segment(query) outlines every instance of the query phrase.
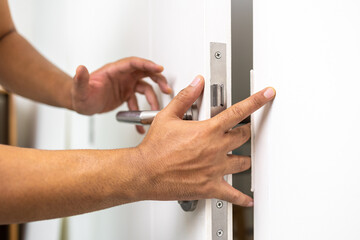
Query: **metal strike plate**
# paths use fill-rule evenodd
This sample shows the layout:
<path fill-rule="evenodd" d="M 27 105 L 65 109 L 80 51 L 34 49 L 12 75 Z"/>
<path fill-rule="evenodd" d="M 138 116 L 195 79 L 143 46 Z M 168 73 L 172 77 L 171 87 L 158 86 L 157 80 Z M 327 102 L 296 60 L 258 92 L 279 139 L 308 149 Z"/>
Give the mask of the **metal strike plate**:
<path fill-rule="evenodd" d="M 211 56 L 210 65 L 210 84 L 211 90 L 210 88 L 211 98 L 211 117 L 213 117 L 219 113 L 227 108 L 226 87 L 227 74 L 226 59 L 226 44 L 222 43 L 210 43 L 210 58 Z"/>
<path fill-rule="evenodd" d="M 211 76 L 210 76 L 211 110 L 211 117 L 213 117 L 227 108 L 227 97 L 226 87 L 227 73 L 226 60 L 227 56 L 226 51 L 226 44 L 222 43 L 210 43 L 210 70 Z M 216 199 L 211 199 L 212 221 L 212 240 L 227 240 L 229 236 L 228 235 L 228 202 Z"/>

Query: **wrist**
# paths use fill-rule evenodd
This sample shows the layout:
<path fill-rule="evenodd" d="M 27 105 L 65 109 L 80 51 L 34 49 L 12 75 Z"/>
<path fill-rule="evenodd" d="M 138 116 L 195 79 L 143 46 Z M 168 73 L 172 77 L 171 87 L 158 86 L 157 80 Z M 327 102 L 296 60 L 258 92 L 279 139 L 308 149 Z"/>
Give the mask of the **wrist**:
<path fill-rule="evenodd" d="M 65 107 L 66 109 L 75 111 L 74 106 L 73 108 L 72 93 L 72 89 L 73 81 L 69 76 L 69 79 L 65 81 L 65 91 L 62 92 L 65 93 L 61 96 L 61 100 L 60 100 L 64 109 Z"/>
<path fill-rule="evenodd" d="M 138 148 L 135 148 L 131 148 L 115 150 L 114 158 L 114 162 L 109 165 L 110 171 L 112 172 L 108 176 L 108 180 L 111 185 L 111 194 L 117 204 L 121 204 L 139 201 L 148 199 L 144 196 L 146 191 L 148 178 L 144 171 L 144 166 L 142 166 L 143 159 L 140 152 Z"/>

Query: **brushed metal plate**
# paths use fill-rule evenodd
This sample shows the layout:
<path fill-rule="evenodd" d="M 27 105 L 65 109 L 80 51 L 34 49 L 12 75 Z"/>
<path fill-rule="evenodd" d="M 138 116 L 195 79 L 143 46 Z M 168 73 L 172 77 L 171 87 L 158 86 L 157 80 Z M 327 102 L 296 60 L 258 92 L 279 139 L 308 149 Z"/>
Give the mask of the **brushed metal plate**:
<path fill-rule="evenodd" d="M 211 108 L 211 117 L 213 117 L 227 108 L 227 99 L 226 82 L 227 78 L 226 55 L 226 43 L 210 43 L 210 70 L 211 74 L 210 78 Z M 228 202 L 216 199 L 211 199 L 212 223 L 212 240 L 225 240 L 229 239 L 228 232 Z"/>

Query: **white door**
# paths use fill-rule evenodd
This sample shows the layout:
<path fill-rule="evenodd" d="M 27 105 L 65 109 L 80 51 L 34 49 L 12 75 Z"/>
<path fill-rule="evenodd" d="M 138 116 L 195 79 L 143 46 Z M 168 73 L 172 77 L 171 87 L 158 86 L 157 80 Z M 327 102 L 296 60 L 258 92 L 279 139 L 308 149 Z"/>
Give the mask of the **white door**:
<path fill-rule="evenodd" d="M 210 79 L 216 77 L 211 67 L 216 58 L 214 54 L 219 51 L 226 65 L 225 70 L 228 105 L 231 105 L 231 0 L 220 1 L 214 0 L 177 0 L 173 1 L 161 0 L 152 0 L 150 6 L 151 20 L 150 57 L 155 61 L 165 65 L 165 74 L 176 94 L 188 85 L 196 75 L 201 74 L 207 79 L 200 109 L 199 120 L 211 118 L 211 94 Z M 192 213 L 184 212 L 176 202 L 153 203 L 154 216 L 153 221 L 154 225 L 152 239 L 159 239 L 166 240 L 171 239 L 178 240 L 187 239 L 191 240 L 206 239 L 232 239 L 232 207 L 229 203 L 220 210 L 214 209 L 214 201 L 208 200 L 199 202 L 196 210 Z M 164 105 L 170 102 L 169 98 L 163 97 Z M 225 213 L 219 216 L 217 211 Z"/>
<path fill-rule="evenodd" d="M 255 240 L 294 240 L 325 239 L 329 240 L 342 239 L 352 240 L 360 239 L 359 223 L 360 219 L 360 154 L 359 147 L 360 125 L 360 101 L 359 97 L 360 79 L 360 2 L 355 0 L 304 0 L 300 1 L 278 0 L 254 0 L 254 59 L 253 92 L 270 85 L 277 89 L 277 97 L 273 103 L 254 115 L 252 124 L 253 128 L 253 143 L 255 206 Z"/>
<path fill-rule="evenodd" d="M 206 86 L 200 106 L 199 120 L 210 118 L 211 114 L 210 78 L 215 85 L 217 78 L 225 82 L 218 86 L 219 96 L 221 86 L 226 92 L 224 102 L 231 106 L 231 0 L 159 0 L 125 1 L 112 0 L 102 1 L 78 1 L 69 6 L 68 21 L 73 23 L 71 35 L 76 41 L 71 45 L 76 55 L 73 60 L 74 66 L 79 63 L 93 67 L 105 62 L 132 55 L 148 58 L 165 66 L 164 73 L 176 94 L 190 83 L 196 75 L 201 74 L 206 78 Z M 95 213 L 69 218 L 68 223 L 68 240 L 85 239 L 89 240 L 108 239 L 118 239 L 189 240 L 232 239 L 232 205 L 224 203 L 223 208 L 217 209 L 214 200 L 201 200 L 194 212 L 184 212 L 177 202 L 142 202 L 121 206 Z M 71 148 L 91 147 L 103 149 L 130 147 L 138 145 L 142 139 L 136 132 L 134 127 L 115 120 L 116 111 L 127 109 L 123 107 L 111 113 L 96 116 L 91 119 L 74 114 L 72 121 Z M 98 37 L 95 33 L 92 38 L 86 37 L 88 30 L 96 26 L 112 26 L 108 28 L 99 28 Z M 161 101 L 165 107 L 174 95 L 170 97 L 162 96 Z M 145 99 L 141 98 L 139 102 L 142 109 L 147 109 Z M 94 13 L 96 7 L 96 14 L 103 16 L 94 18 L 90 13 Z M 87 6 L 85 10 L 80 12 L 75 9 Z M 216 72 L 219 63 L 221 73 Z"/>

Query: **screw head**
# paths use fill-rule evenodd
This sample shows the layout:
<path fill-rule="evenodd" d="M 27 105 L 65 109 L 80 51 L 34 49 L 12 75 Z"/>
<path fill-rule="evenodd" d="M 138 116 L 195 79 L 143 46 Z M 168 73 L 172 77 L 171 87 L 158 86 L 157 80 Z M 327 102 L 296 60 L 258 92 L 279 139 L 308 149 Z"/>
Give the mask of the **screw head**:
<path fill-rule="evenodd" d="M 223 207 L 223 202 L 221 201 L 217 201 L 216 206 L 219 210 L 220 209 Z"/>
<path fill-rule="evenodd" d="M 219 229 L 217 232 L 217 236 L 220 237 L 222 237 L 224 233 L 222 229 Z"/>
<path fill-rule="evenodd" d="M 222 55 L 220 51 L 217 51 L 215 54 L 215 58 L 217 59 L 221 59 Z"/>

